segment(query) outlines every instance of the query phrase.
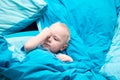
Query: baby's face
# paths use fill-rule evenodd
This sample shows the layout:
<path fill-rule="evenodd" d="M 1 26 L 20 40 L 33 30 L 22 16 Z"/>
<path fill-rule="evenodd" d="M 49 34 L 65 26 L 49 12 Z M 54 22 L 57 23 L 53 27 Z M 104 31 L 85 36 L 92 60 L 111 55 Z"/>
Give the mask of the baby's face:
<path fill-rule="evenodd" d="M 62 25 L 55 24 L 57 25 L 52 25 L 50 28 L 50 30 L 52 34 L 43 44 L 43 48 L 45 48 L 49 50 L 54 53 L 57 53 L 60 49 L 62 51 L 63 50 L 67 47 L 67 43 L 66 43 L 68 39 L 67 38 L 66 33 L 67 33 L 65 29 L 63 29 L 65 28 L 60 26 Z"/>

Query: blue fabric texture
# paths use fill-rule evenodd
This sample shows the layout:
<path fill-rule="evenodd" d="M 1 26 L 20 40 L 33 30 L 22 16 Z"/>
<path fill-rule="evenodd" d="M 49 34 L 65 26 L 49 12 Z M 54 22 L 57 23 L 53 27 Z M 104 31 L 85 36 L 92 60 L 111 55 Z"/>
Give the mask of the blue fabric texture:
<path fill-rule="evenodd" d="M 0 67 L 5 67 L 6 68 L 10 66 L 11 59 L 12 53 L 12 52 L 8 50 L 7 41 L 3 38 L 5 37 L 0 36 Z"/>
<path fill-rule="evenodd" d="M 119 75 L 120 67 L 119 69 L 120 65 L 120 39 L 119 41 L 120 35 L 120 13 L 118 16 L 118 27 L 116 27 L 115 35 L 114 36 L 112 40 L 112 42 L 109 52 L 107 54 L 105 63 L 102 67 L 100 71 L 102 74 L 108 77 L 109 77 L 110 80 L 115 80 L 113 79 L 118 80 L 120 80 L 120 73 Z"/>
<path fill-rule="evenodd" d="M 78 63 L 74 64 L 76 63 L 66 63 L 62 62 L 53 55 L 47 51 L 39 50 L 41 49 L 38 49 L 34 50 L 28 54 L 26 58 L 23 62 L 24 63 L 22 63 L 15 65 L 11 66 L 13 67 L 7 68 L 1 73 L 8 77 L 12 80 L 31 80 L 29 79 L 38 80 L 55 80 L 53 79 L 60 80 L 64 80 L 62 79 L 71 80 L 77 80 L 81 79 L 86 80 L 92 79 L 91 80 L 99 79 L 98 80 L 100 79 L 105 80 L 105 78 L 98 74 L 93 75 L 95 74 L 90 70 L 86 71 L 85 72 L 80 69 L 75 66 Z M 11 73 L 15 73 L 17 74 L 12 74 L 11 76 Z"/>
<path fill-rule="evenodd" d="M 39 25 L 39 22 L 41 26 L 37 26 L 40 27 L 45 28 L 46 26 L 50 26 L 53 22 L 59 21 L 64 22 L 69 27 L 71 34 L 71 39 L 68 47 L 65 51 L 66 54 L 71 56 L 74 60 L 74 62 L 65 63 L 56 58 L 56 57 L 47 51 L 36 49 L 32 51 L 28 54 L 23 62 L 16 64 L 13 65 L 8 68 L 1 66 L 0 65 L 0 70 L 2 70 L 0 73 L 9 78 L 12 80 L 31 80 L 29 79 L 36 80 L 81 80 L 108 80 L 102 76 L 99 72 L 100 69 L 104 62 L 107 51 L 108 52 L 111 42 L 116 24 L 117 14 L 116 7 L 113 0 L 86 0 L 88 1 L 82 0 L 77 1 L 75 0 L 45 0 L 48 4 L 46 12 L 38 22 Z M 17 73 L 15 74 L 10 74 L 12 73 Z"/>
<path fill-rule="evenodd" d="M 25 0 L 27 1 L 21 0 L 14 0 L 8 1 L 10 0 L 1 0 L 0 3 L 0 15 L 1 13 L 0 22 L 0 35 L 3 35 L 13 33 L 21 30 L 25 28 L 29 25 L 32 24 L 35 20 L 39 19 L 42 14 L 43 14 L 45 10 L 47 5 L 44 1 L 45 0 Z"/>
<path fill-rule="evenodd" d="M 23 62 L 15 62 L 12 60 L 11 62 L 11 52 L 7 49 L 7 44 L 5 39 L 3 37 L 0 39 L 3 44 L 0 44 L 2 50 L 3 46 L 2 45 L 6 46 L 4 49 L 4 51 L 8 51 L 6 52 L 0 51 L 3 52 L 5 55 L 6 53 L 7 58 L 3 58 L 3 60 L 0 59 L 1 64 L 0 67 L 0 74 L 1 74 L 12 80 L 31 80 L 29 79 L 38 80 L 44 80 L 48 79 L 53 80 L 55 79 L 60 80 L 64 79 L 69 80 L 77 80 L 81 79 L 86 80 L 98 80 L 103 79 L 101 80 L 106 80 L 103 76 L 97 73 L 95 73 L 91 68 L 90 70 L 90 65 L 92 65 L 92 64 L 87 56 L 89 55 L 81 54 L 81 57 L 79 54 L 75 54 L 74 56 L 74 60 L 77 60 L 74 62 L 66 62 L 68 63 L 63 62 L 58 59 L 52 54 L 48 51 L 41 49 L 36 49 L 32 51 L 28 54 L 27 55 Z M 10 66 L 4 66 L 2 65 L 7 63 L 8 63 L 8 61 Z M 81 42 L 83 41 L 78 41 L 78 39 L 76 39 L 75 42 L 83 43 Z M 1 58 L 3 54 L 0 54 L 0 56 Z M 23 34 L 24 33 L 21 33 L 21 37 Z M 75 47 L 74 43 L 73 42 L 74 47 L 73 48 Z M 15 73 L 16 74 L 11 74 L 11 73 Z M 25 34 L 29 34 L 29 31 L 28 33 Z M 78 47 L 77 49 L 79 49 Z M 77 50 L 76 52 L 78 52 Z M 4 59 L 4 63 L 3 61 Z M 80 61 L 76 61 L 78 60 Z M 20 34 L 19 35 L 20 37 Z M 81 50 L 82 52 L 82 49 Z M 88 64 L 89 63 L 91 64 Z"/>
<path fill-rule="evenodd" d="M 115 0 L 116 10 L 118 15 L 119 15 L 120 9 L 120 0 Z"/>
<path fill-rule="evenodd" d="M 100 67 L 104 64 L 105 57 L 107 52 L 108 52 L 111 42 L 116 24 L 117 16 L 116 5 L 114 1 L 112 0 L 90 0 L 82 0 L 78 1 L 72 0 L 67 1 L 65 0 L 53 0 L 52 2 L 49 0 L 44 0 L 48 3 L 48 7 L 46 12 L 40 20 L 39 22 L 38 20 L 38 24 L 41 24 L 41 26 L 37 26 L 43 28 L 47 26 L 49 26 L 53 23 L 57 21 L 59 21 L 63 22 L 67 24 L 71 32 L 71 40 L 69 46 L 67 50 L 67 53 L 73 57 L 74 59 L 81 60 L 81 58 L 90 59 L 85 55 L 89 55 L 91 62 L 89 66 L 90 68 L 92 64 L 93 68 L 94 66 L 95 71 L 99 71 Z"/>

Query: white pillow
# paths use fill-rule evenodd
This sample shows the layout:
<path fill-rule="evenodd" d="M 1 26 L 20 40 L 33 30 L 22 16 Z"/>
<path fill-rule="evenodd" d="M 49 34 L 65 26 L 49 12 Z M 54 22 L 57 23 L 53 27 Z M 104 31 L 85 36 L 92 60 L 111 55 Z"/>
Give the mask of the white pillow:
<path fill-rule="evenodd" d="M 45 12 L 46 4 L 47 6 L 46 2 L 43 1 L 45 0 L 0 0 L 0 35 L 3 35 L 13 33 L 23 29 L 32 23 L 36 20 L 40 18 L 40 16 Z"/>

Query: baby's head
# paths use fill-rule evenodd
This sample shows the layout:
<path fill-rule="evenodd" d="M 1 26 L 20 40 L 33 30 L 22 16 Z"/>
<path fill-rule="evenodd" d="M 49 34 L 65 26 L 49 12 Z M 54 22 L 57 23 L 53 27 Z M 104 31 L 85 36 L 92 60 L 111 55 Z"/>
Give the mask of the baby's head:
<path fill-rule="evenodd" d="M 55 30 L 56 33 L 54 34 L 57 34 L 62 38 L 63 42 L 68 43 L 70 39 L 70 32 L 66 24 L 59 22 L 57 22 L 53 24 L 50 26 L 51 31 L 54 33 Z"/>
<path fill-rule="evenodd" d="M 59 51 L 63 51 L 65 48 L 66 50 L 66 48 L 68 45 L 68 43 L 70 39 L 70 32 L 66 25 L 65 24 L 60 22 L 57 22 L 55 23 L 50 26 L 50 30 L 52 34 L 52 37 L 51 35 L 49 39 L 48 37 L 48 41 L 47 39 L 43 45 L 43 47 L 49 49 L 51 52 L 56 53 Z"/>

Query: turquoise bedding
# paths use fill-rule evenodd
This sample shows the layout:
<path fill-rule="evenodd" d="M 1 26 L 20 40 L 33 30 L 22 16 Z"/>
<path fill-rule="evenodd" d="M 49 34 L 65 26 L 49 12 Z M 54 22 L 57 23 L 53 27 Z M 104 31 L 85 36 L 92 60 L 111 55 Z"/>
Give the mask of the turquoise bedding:
<path fill-rule="evenodd" d="M 0 37 L 0 42 L 1 44 L 0 49 L 2 50 L 0 54 L 0 74 L 1 74 L 8 78 L 12 80 L 45 80 L 55 80 L 53 79 L 60 80 L 65 80 L 63 79 L 70 80 L 80 80 L 78 79 L 87 80 L 91 79 L 94 80 L 100 80 L 98 79 L 106 80 L 103 76 L 97 73 L 96 73 L 91 69 L 89 67 L 87 63 L 90 61 L 88 59 L 88 62 L 84 60 L 87 60 L 87 58 L 81 57 L 81 61 L 76 61 L 72 63 L 67 63 L 63 62 L 58 59 L 53 55 L 50 52 L 38 49 L 36 49 L 32 51 L 27 55 L 26 55 L 24 60 L 22 62 L 18 60 L 13 60 L 12 54 L 14 54 L 14 51 L 11 51 L 7 48 L 9 43 L 7 42 L 10 42 L 5 40 L 11 40 L 8 38 L 12 38 L 10 39 L 14 40 L 14 42 L 10 44 L 17 43 L 18 42 L 13 39 L 20 39 L 17 41 L 22 40 L 24 38 L 23 42 L 26 38 L 25 37 L 28 37 L 33 35 L 25 36 L 22 35 L 25 33 L 20 33 L 15 35 L 16 36 L 18 35 L 18 37 L 10 36 L 6 36 L 4 39 L 4 37 Z M 28 34 L 30 34 L 32 32 L 26 32 L 27 35 Z M 17 47 L 21 47 L 18 45 L 14 46 Z M 15 73 L 16 74 L 11 74 L 11 73 Z M 22 38 L 21 36 L 23 36 L 24 37 Z M 19 53 L 17 54 L 22 54 L 20 53 Z M 20 42 L 19 44 L 21 44 Z"/>
<path fill-rule="evenodd" d="M 12 61 L 11 57 L 13 53 L 7 48 L 8 43 L 4 37 L 0 37 L 0 74 L 4 75 L 12 80 L 81 80 L 107 80 L 108 78 L 102 75 L 99 71 L 105 62 L 106 55 L 109 50 L 112 40 L 114 34 L 114 30 L 116 25 L 117 15 L 118 9 L 116 9 L 116 5 L 114 1 L 114 0 L 85 0 L 81 0 L 77 1 L 73 0 L 45 0 L 48 4 L 47 9 L 45 13 L 40 20 L 37 21 L 39 31 L 47 26 L 49 26 L 53 23 L 57 21 L 60 21 L 66 23 L 69 28 L 71 32 L 71 39 L 68 47 L 65 51 L 66 54 L 70 56 L 74 59 L 74 62 L 70 62 L 68 63 L 62 62 L 55 57 L 55 56 L 51 54 L 47 51 L 36 49 L 30 52 L 29 54 L 25 56 L 25 59 L 21 62 L 17 61 Z M 22 36 L 27 34 L 27 36 L 31 36 L 30 32 L 26 32 L 26 33 L 13 34 L 12 36 L 7 35 L 7 36 L 11 37 L 18 36 L 16 35 Z M 11 74 L 11 73 L 15 73 L 16 74 Z"/>
<path fill-rule="evenodd" d="M 70 46 L 72 47 L 68 47 L 67 51 L 68 55 L 69 55 L 78 61 L 80 61 L 82 57 L 83 59 L 88 58 L 88 54 L 89 55 L 90 63 L 89 65 L 88 61 L 87 61 L 89 68 L 91 68 L 98 72 L 102 65 L 104 64 L 105 58 L 111 44 L 112 38 L 114 34 L 114 30 L 116 26 L 117 20 L 117 12 L 116 5 L 114 0 L 81 0 L 77 1 L 73 0 L 65 1 L 67 0 L 52 0 L 52 2 L 49 0 L 44 0 L 48 3 L 48 7 L 47 10 L 40 21 L 38 21 L 38 27 L 39 29 L 39 25 L 43 28 L 47 26 L 49 26 L 53 23 L 57 21 L 59 21 L 63 22 L 67 24 L 71 32 L 71 39 Z"/>
<path fill-rule="evenodd" d="M 117 23 L 118 21 L 118 26 L 116 28 L 115 34 L 112 40 L 112 42 L 109 52 L 107 53 L 105 63 L 102 67 L 100 71 L 104 76 L 106 76 L 111 80 L 120 80 L 120 71 L 119 73 L 120 69 L 120 15 L 119 13 L 118 19 Z"/>

